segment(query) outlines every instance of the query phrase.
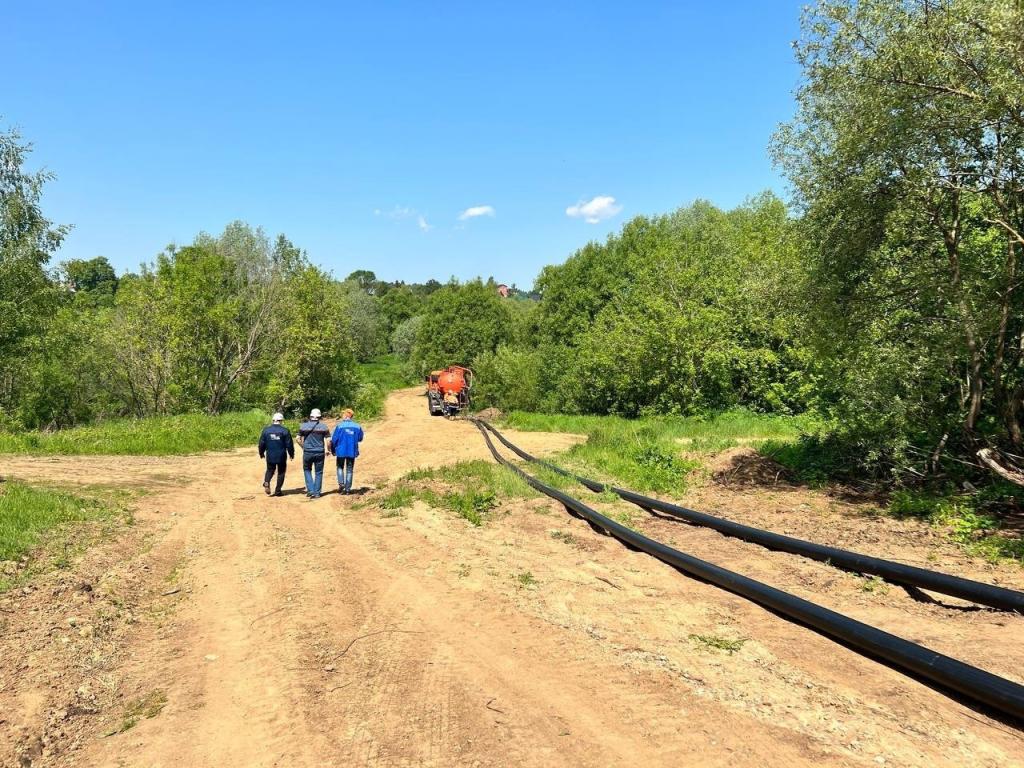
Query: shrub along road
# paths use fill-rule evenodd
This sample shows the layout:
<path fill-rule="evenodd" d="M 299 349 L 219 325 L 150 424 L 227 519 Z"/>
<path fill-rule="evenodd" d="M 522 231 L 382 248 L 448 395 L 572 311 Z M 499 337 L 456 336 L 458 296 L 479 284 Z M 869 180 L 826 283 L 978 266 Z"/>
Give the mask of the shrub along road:
<path fill-rule="evenodd" d="M 676 765 L 683 761 L 725 766 L 1020 765 L 1022 733 L 851 651 L 594 533 L 544 498 L 503 501 L 481 528 L 419 501 L 404 509 L 383 511 L 375 505 L 384 493 L 307 501 L 298 490 L 281 499 L 267 499 L 260 488 L 261 468 L 253 450 L 175 458 L 10 458 L 4 471 L 23 479 L 53 478 L 145 487 L 131 527 L 72 565 L 0 598 L 0 764 L 111 766 L 527 765 L 538 766 Z M 828 568 L 669 522 L 636 518 L 634 523 L 673 544 L 1019 681 L 1022 617 L 914 602 L 901 591 Z M 383 487 L 415 468 L 488 457 L 473 425 L 430 418 L 416 389 L 391 394 L 384 419 L 369 425 L 355 485 Z M 925 551 L 913 523 L 856 520 L 840 510 L 817 529 L 819 541 L 870 529 L 868 550 L 889 557 Z M 809 491 L 745 488 L 738 519 L 777 509 L 781 526 L 817 514 Z M 942 538 L 932 537 L 930 551 L 984 577 L 1022 586 L 1018 571 L 963 559 Z M 576 437 L 535 433 L 509 433 L 524 449 L 542 454 L 569 447 Z M 731 490 L 711 498 L 713 483 L 695 491 L 710 506 Z M 286 487 L 298 489 L 302 473 L 295 462 Z"/>

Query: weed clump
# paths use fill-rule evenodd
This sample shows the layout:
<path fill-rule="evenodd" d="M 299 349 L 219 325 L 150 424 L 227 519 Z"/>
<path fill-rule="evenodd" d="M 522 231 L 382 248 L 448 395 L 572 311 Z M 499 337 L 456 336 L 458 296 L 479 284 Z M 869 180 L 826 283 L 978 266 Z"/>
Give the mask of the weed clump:
<path fill-rule="evenodd" d="M 157 690 L 128 704 L 119 726 L 109 734 L 122 733 L 132 728 L 142 719 L 150 719 L 158 715 L 167 703 L 167 698 L 165 692 Z"/>
<path fill-rule="evenodd" d="M 538 583 L 531 571 L 525 571 L 516 575 L 517 585 L 521 588 L 530 588 L 536 586 Z"/>
<path fill-rule="evenodd" d="M 411 506 L 416 498 L 416 492 L 412 487 L 406 484 L 400 484 L 392 490 L 379 501 L 378 505 L 384 510 L 395 511 Z"/>
<path fill-rule="evenodd" d="M 497 502 L 493 492 L 469 489 L 461 491 L 444 494 L 441 498 L 442 505 L 453 511 L 459 516 L 466 520 L 474 526 L 481 526 L 487 513 L 496 506 Z"/>
<path fill-rule="evenodd" d="M 740 650 L 747 641 L 744 639 L 730 639 L 716 635 L 710 635 L 692 634 L 688 636 L 692 642 L 709 649 L 724 651 L 731 655 Z"/>

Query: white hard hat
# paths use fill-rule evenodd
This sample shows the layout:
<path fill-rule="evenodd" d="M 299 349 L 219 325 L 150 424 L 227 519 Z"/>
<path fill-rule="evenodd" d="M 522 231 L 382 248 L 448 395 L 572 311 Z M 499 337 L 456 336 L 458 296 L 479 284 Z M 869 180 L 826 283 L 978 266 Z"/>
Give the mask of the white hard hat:
<path fill-rule="evenodd" d="M 279 412 L 273 414 L 272 421 L 276 423 L 283 422 L 284 418 L 283 414 Z"/>
<path fill-rule="evenodd" d="M 322 415 L 320 409 L 314 408 L 311 412 L 310 417 L 314 419 L 319 419 Z"/>

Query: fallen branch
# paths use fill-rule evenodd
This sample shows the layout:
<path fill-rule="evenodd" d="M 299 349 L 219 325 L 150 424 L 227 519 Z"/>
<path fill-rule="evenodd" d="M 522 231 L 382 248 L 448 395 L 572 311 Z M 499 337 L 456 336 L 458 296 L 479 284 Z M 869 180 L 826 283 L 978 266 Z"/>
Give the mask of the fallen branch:
<path fill-rule="evenodd" d="M 278 613 L 290 607 L 291 606 L 285 605 L 267 613 L 261 615 L 252 620 L 250 624 L 250 627 L 259 621 L 263 619 Z"/>
<path fill-rule="evenodd" d="M 978 451 L 976 455 L 982 463 L 1000 477 L 1009 482 L 1020 486 L 1024 486 L 1024 472 L 1017 469 L 1012 469 L 1005 467 L 998 462 L 995 456 L 995 451 L 990 448 L 983 448 Z"/>
<path fill-rule="evenodd" d="M 610 580 L 604 577 L 600 576 L 595 576 L 595 578 L 613 587 L 613 588 L 621 590 L 623 588 Z"/>
<path fill-rule="evenodd" d="M 345 655 L 357 641 L 380 634 L 389 633 L 422 634 L 418 631 L 394 629 L 382 629 L 358 636 L 352 639 L 340 653 L 330 659 L 332 661 L 336 661 Z"/>
<path fill-rule="evenodd" d="M 486 708 L 492 711 L 497 713 L 506 714 L 503 710 L 491 706 L 492 702 L 496 700 L 495 698 L 491 698 L 485 705 Z"/>

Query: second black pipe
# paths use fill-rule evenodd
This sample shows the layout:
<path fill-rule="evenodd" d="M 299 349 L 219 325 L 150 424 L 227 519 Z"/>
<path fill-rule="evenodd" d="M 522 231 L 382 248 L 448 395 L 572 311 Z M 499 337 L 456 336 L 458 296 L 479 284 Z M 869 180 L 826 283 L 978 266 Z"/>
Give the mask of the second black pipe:
<path fill-rule="evenodd" d="M 815 543 L 734 522 L 580 476 L 529 454 L 513 444 L 487 422 L 479 421 L 506 447 L 524 459 L 544 466 L 559 474 L 573 479 L 595 492 L 610 490 L 625 500 L 649 510 L 656 510 L 683 520 L 692 524 L 711 528 L 725 535 L 754 543 L 773 550 L 796 554 L 857 573 L 876 575 L 893 583 L 925 589 L 996 608 L 1024 613 L 1024 593 L 1013 590 L 838 548 Z"/>

